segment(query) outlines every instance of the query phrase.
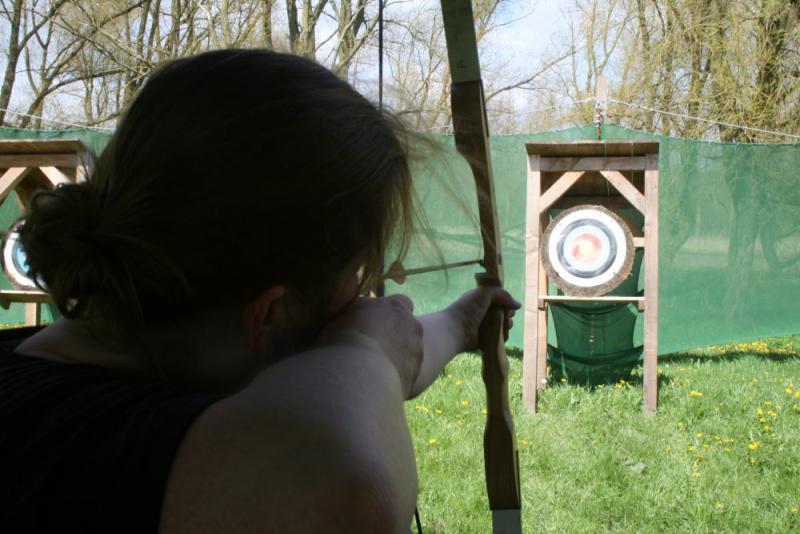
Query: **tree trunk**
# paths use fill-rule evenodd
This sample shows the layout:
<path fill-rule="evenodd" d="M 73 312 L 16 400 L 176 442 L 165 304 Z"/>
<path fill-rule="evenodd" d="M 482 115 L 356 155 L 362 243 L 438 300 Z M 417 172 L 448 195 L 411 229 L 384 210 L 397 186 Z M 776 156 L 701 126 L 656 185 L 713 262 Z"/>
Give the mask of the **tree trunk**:
<path fill-rule="evenodd" d="M 2 85 L 0 88 L 0 126 L 5 124 L 6 110 L 9 106 L 16 77 L 16 69 L 22 48 L 19 41 L 21 17 L 23 6 L 25 0 L 14 0 L 10 21 L 7 51 L 7 62 Z"/>

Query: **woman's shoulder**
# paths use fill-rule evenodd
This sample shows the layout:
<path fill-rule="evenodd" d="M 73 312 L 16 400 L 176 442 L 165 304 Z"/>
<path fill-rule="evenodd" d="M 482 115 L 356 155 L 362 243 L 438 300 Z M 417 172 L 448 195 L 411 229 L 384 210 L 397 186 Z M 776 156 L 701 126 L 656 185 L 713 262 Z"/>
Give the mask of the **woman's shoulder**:
<path fill-rule="evenodd" d="M 417 484 L 413 449 L 404 417 L 402 388 L 396 372 L 383 356 L 356 346 L 341 346 L 310 351 L 270 367 L 243 390 L 213 405 L 196 420 L 180 448 L 168 484 L 161 525 L 163 533 L 246 532 L 390 532 L 407 530 L 416 499 Z"/>

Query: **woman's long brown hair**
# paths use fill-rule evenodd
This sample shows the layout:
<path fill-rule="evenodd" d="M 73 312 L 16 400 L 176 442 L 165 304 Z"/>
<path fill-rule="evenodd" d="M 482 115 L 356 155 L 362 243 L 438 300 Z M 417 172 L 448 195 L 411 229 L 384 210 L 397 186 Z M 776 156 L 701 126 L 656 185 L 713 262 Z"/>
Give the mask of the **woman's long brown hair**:
<path fill-rule="evenodd" d="M 407 248 L 415 218 L 404 128 L 331 72 L 308 59 L 262 50 L 221 50 L 175 61 L 159 69 L 147 82 L 121 122 L 87 182 L 37 194 L 19 232 L 32 274 L 52 295 L 61 312 L 68 317 L 100 316 L 122 323 L 128 329 L 150 324 L 161 324 L 204 308 L 241 303 L 270 286 L 283 284 L 296 294 L 324 305 L 340 272 L 354 261 L 363 265 L 362 290 L 377 282 L 387 244 L 393 239 L 400 256 Z"/>

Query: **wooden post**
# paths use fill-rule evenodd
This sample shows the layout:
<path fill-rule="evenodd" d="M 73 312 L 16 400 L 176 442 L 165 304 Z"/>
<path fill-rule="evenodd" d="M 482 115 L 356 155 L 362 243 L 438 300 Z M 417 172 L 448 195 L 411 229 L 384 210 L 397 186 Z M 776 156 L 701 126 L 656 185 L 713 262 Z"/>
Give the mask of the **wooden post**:
<path fill-rule="evenodd" d="M 645 197 L 646 209 L 644 227 L 645 248 L 644 253 L 644 285 L 645 295 L 644 352 L 643 409 L 646 414 L 654 414 L 657 408 L 658 386 L 657 380 L 658 322 L 658 306 L 659 274 L 658 256 L 659 232 L 659 185 L 658 155 L 648 155 L 648 167 L 645 173 Z"/>
<path fill-rule="evenodd" d="M 25 303 L 25 326 L 37 326 L 41 324 L 41 304 L 37 303 Z"/>
<path fill-rule="evenodd" d="M 539 270 L 537 294 L 538 309 L 537 313 L 538 325 L 537 331 L 538 335 L 537 346 L 537 390 L 542 390 L 547 384 L 548 330 L 548 323 L 547 319 L 548 311 L 548 306 L 547 302 L 541 301 L 539 297 L 547 294 L 548 286 L 547 275 L 545 270 L 542 256 L 539 253 L 538 260 L 538 272 Z M 549 221 L 548 213 L 549 209 L 540 214 L 540 227 L 542 234 Z"/>
<path fill-rule="evenodd" d="M 541 195 L 541 158 L 537 155 L 528 156 L 527 206 L 525 243 L 526 277 L 524 312 L 523 380 L 523 403 L 530 413 L 536 413 L 537 398 L 539 379 L 537 375 L 538 363 L 538 344 L 539 332 L 538 303 L 540 270 L 539 241 L 541 233 L 539 207 L 539 199 Z"/>
<path fill-rule="evenodd" d="M 602 140 L 602 126 L 604 122 L 607 109 L 608 91 L 608 79 L 603 75 L 599 75 L 597 78 L 595 97 L 595 121 L 598 141 Z"/>

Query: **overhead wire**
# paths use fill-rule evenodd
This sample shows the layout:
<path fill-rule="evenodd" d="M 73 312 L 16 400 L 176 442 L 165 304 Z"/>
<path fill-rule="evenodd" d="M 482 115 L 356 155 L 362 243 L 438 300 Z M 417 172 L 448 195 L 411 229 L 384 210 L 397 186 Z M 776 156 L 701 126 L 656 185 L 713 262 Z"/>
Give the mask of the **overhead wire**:
<path fill-rule="evenodd" d="M 800 139 L 799 135 L 742 125 L 711 119 L 693 116 L 686 114 L 661 110 L 642 105 L 613 99 L 608 99 L 609 103 L 617 104 L 640 109 L 645 111 L 691 120 L 722 126 L 772 135 L 795 139 Z"/>
<path fill-rule="evenodd" d="M 31 118 L 42 122 L 65 126 L 72 128 L 87 129 L 99 131 L 112 132 L 113 128 L 102 127 L 69 122 L 56 119 L 50 119 L 42 116 L 23 113 L 9 109 L 0 108 L 0 111 L 14 115 L 24 117 Z M 26 128 L 22 128 L 26 130 L 37 131 L 42 131 L 36 129 Z"/>
<path fill-rule="evenodd" d="M 689 115 L 684 113 L 662 110 L 634 103 L 613 99 L 608 99 L 608 104 L 615 104 L 663 115 L 732 128 L 792 139 L 800 140 L 800 134 L 793 134 L 776 130 L 772 130 Z M 0 111 L 10 114 L 35 120 L 46 123 L 80 129 L 85 129 L 103 132 L 113 132 L 113 128 L 82 124 L 56 119 L 51 119 L 44 116 L 24 113 L 10 109 L 0 108 Z M 502 115 L 529 116 L 533 114 L 560 110 L 586 103 L 595 101 L 594 96 L 584 99 L 576 100 L 564 105 L 558 105 L 524 111 L 520 113 L 507 111 L 490 112 L 490 116 L 498 114 Z M 379 93 L 378 97 L 379 108 L 383 110 L 383 0 L 379 4 Z M 422 132 L 447 131 L 453 127 L 449 125 L 436 125 L 416 130 Z M 31 128 L 22 128 L 33 131 L 43 131 Z"/>

